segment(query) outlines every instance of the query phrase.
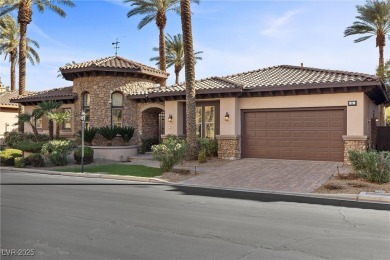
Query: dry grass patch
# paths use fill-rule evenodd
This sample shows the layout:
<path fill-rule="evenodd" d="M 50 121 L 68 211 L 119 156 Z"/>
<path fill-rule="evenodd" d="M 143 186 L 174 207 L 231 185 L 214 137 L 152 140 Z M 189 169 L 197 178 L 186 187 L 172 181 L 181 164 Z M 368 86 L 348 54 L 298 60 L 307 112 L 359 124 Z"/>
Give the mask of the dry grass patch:
<path fill-rule="evenodd" d="M 387 192 L 385 193 L 390 193 L 390 183 L 380 184 L 372 183 L 358 177 L 355 174 L 351 173 L 349 174 L 345 174 L 333 176 L 324 184 L 319 188 L 314 193 L 343 194 L 357 194 L 361 192 L 375 192 L 375 190 L 381 190 Z"/>

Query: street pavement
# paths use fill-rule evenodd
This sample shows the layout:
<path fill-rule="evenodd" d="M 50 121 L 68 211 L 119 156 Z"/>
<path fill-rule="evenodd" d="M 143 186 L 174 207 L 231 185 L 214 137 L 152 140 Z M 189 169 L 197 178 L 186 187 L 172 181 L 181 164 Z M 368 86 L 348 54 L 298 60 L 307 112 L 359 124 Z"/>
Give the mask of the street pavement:
<path fill-rule="evenodd" d="M 13 172 L 3 169 L 0 175 L 1 185 L 1 259 L 221 259 L 225 260 L 232 259 L 390 259 L 390 212 L 386 210 L 367 209 L 351 206 L 320 205 L 277 199 L 263 199 L 255 200 L 237 196 L 230 196 L 227 190 L 224 197 L 201 189 L 103 179 L 92 179 L 31 173 Z M 33 256 L 21 256 L 33 253 Z"/>

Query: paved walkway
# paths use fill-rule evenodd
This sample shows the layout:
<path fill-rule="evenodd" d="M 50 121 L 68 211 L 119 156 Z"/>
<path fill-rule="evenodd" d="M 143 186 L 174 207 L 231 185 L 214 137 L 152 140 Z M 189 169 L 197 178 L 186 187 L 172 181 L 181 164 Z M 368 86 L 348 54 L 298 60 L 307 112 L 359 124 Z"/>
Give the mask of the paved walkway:
<path fill-rule="evenodd" d="M 337 173 L 337 166 L 342 166 L 342 162 L 329 162 L 313 161 L 291 160 L 261 159 L 243 159 L 239 160 L 231 161 L 225 165 L 217 168 L 209 168 L 206 173 L 182 182 L 182 184 L 240 189 L 276 191 L 310 193 L 327 181 L 331 175 Z"/>

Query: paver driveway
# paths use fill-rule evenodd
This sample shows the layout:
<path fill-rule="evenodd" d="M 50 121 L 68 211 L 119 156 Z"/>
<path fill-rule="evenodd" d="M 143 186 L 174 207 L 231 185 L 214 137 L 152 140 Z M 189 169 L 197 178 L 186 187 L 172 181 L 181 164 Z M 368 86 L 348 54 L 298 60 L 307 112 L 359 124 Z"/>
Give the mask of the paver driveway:
<path fill-rule="evenodd" d="M 187 184 L 204 186 L 242 189 L 295 192 L 309 193 L 312 192 L 323 184 L 333 174 L 337 172 L 337 166 L 342 166 L 341 162 L 306 161 L 298 160 L 257 159 L 256 159 L 244 159 L 232 161 L 221 167 L 208 169 L 206 173 L 180 183 Z"/>

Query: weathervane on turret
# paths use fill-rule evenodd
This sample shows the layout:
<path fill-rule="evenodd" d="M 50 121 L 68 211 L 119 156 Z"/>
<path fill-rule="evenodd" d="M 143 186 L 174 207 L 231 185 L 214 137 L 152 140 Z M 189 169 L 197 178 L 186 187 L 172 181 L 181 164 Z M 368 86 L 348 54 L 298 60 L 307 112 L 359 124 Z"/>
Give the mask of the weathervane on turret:
<path fill-rule="evenodd" d="M 114 47 L 115 51 L 115 56 L 117 56 L 117 52 L 120 47 L 118 45 L 120 42 L 118 40 L 117 38 L 116 41 L 111 44 L 116 46 Z"/>

